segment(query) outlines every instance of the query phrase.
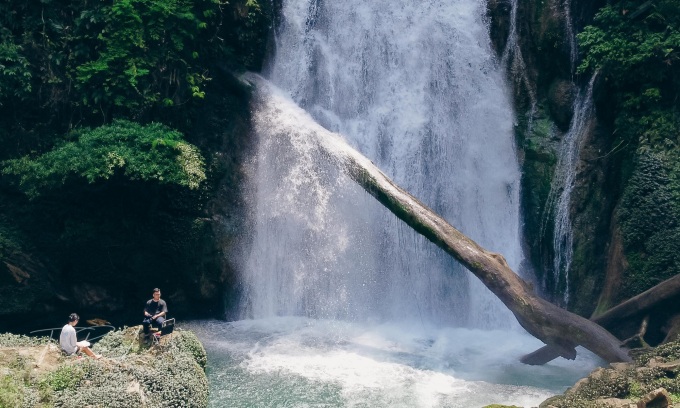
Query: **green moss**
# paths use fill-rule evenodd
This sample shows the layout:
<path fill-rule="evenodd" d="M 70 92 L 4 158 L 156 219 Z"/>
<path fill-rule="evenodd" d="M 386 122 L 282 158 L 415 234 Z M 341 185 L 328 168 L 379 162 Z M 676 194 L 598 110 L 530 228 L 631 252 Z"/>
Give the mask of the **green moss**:
<path fill-rule="evenodd" d="M 483 408 L 522 408 L 514 405 L 511 406 L 507 405 L 505 405 L 495 404 L 491 404 L 491 405 L 484 406 Z"/>
<path fill-rule="evenodd" d="M 678 369 L 664 369 L 647 364 L 653 359 L 658 362 L 671 362 L 680 358 L 680 342 L 673 342 L 654 348 L 632 350 L 634 364 L 624 369 L 598 369 L 587 378 L 584 383 L 562 395 L 554 397 L 540 405 L 545 407 L 548 402 L 558 408 L 583 408 L 598 407 L 595 401 L 600 398 L 612 398 L 628 399 L 636 401 L 653 390 L 660 388 L 666 389 L 671 395 L 674 401 L 680 393 L 680 378 L 678 378 Z"/>
<path fill-rule="evenodd" d="M 193 332 L 182 330 L 178 330 L 166 347 L 171 348 L 175 348 L 181 352 L 189 353 L 197 364 L 198 363 L 201 368 L 205 369 L 207 362 L 207 354 L 203 346 Z"/>
<path fill-rule="evenodd" d="M 0 335 L 0 346 L 20 347 L 36 358 L 46 351 L 57 355 L 48 356 L 47 361 L 56 361 L 56 366 L 42 365 L 42 371 L 32 371 L 36 361 L 29 361 L 21 357 L 3 361 L 8 373 L 0 378 L 0 407 L 26 407 L 35 408 L 44 407 L 81 408 L 87 406 L 100 406 L 104 400 L 107 408 L 123 408 L 143 406 L 150 408 L 182 407 L 205 408 L 208 402 L 208 385 L 204 370 L 206 358 L 204 349 L 193 333 L 186 331 L 179 331 L 166 338 L 163 346 L 139 347 L 139 327 L 110 332 L 94 345 L 94 350 L 105 355 L 103 360 L 62 358 L 56 346 L 48 349 L 39 345 L 46 343 L 45 339 L 34 340 L 26 337 L 6 334 Z"/>
<path fill-rule="evenodd" d="M 677 198 L 680 194 L 680 185 L 677 181 L 678 167 L 677 161 L 668 159 L 667 154 L 661 153 L 644 152 L 637 157 L 636 165 L 624 191 L 618 213 L 624 238 L 624 248 L 629 265 L 624 274 L 622 298 L 627 298 L 635 295 L 666 279 L 680 273 L 680 205 Z"/>
<path fill-rule="evenodd" d="M 0 408 L 9 408 L 22 407 L 24 400 L 24 386 L 11 375 L 0 375 Z"/>
<path fill-rule="evenodd" d="M 539 107 L 536 119 L 532 122 L 531 126 L 521 139 L 524 140 L 523 147 L 525 154 L 522 170 L 522 196 L 524 217 L 532 222 L 526 222 L 524 227 L 526 236 L 531 248 L 531 255 L 532 263 L 537 266 L 536 270 L 539 280 L 543 280 L 543 265 L 546 258 L 551 258 L 551 248 L 544 248 L 544 237 L 551 235 L 552 221 L 546 219 L 546 210 L 545 206 L 550 193 L 553 174 L 557 160 L 556 151 L 556 144 L 554 137 L 556 130 L 554 125 L 545 113 L 543 108 Z"/>
<path fill-rule="evenodd" d="M 75 390 L 83 378 L 85 374 L 81 367 L 72 365 L 63 365 L 58 367 L 55 371 L 51 372 L 42 380 L 41 385 L 43 387 L 49 387 L 52 391 Z"/>

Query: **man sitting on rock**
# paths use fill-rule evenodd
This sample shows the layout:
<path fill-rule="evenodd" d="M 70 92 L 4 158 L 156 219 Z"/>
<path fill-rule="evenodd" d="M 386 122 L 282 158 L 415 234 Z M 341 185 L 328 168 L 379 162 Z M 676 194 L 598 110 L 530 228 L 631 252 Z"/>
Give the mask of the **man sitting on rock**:
<path fill-rule="evenodd" d="M 102 357 L 102 355 L 94 354 L 89 347 L 90 343 L 86 341 L 78 342 L 76 332 L 74 328 L 77 324 L 79 320 L 79 316 L 75 313 L 73 313 L 69 316 L 68 323 L 61 329 L 60 340 L 60 344 L 61 348 L 67 355 L 71 355 L 83 352 L 87 355 L 93 358 L 98 359 Z"/>
<path fill-rule="evenodd" d="M 151 324 L 155 327 L 160 328 L 165 320 L 165 317 L 167 313 L 167 306 L 164 300 L 160 299 L 161 293 L 160 288 L 154 288 L 153 291 L 152 299 L 148 300 L 144 309 L 144 313 L 143 328 L 145 337 L 149 336 L 150 328 Z"/>

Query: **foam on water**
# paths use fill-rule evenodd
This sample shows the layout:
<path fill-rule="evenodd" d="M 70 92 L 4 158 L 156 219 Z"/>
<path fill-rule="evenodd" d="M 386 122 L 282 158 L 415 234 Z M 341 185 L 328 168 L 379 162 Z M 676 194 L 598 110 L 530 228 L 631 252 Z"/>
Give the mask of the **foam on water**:
<path fill-rule="evenodd" d="M 246 231 L 241 257 L 233 257 L 240 275 L 240 319 L 236 322 L 196 322 L 191 325 L 208 349 L 212 406 L 216 407 L 479 407 L 494 403 L 533 406 L 576 381 L 599 361 L 583 351 L 576 362 L 554 362 L 538 368 L 519 364 L 519 357 L 543 345 L 520 330 L 510 312 L 476 279 L 447 254 L 408 227 L 352 181 L 328 157 L 334 155 L 332 141 L 342 137 L 401 186 L 485 248 L 502 253 L 516 272 L 522 263 L 519 206 L 520 173 L 514 141 L 512 108 L 501 65 L 491 51 L 484 0 L 351 0 L 328 2 L 313 0 L 283 0 L 276 35 L 276 54 L 267 72 L 270 82 L 258 79 L 252 121 L 257 150 L 246 166 L 247 182 L 243 190 L 253 228 Z"/>
<path fill-rule="evenodd" d="M 270 406 L 308 406 L 345 407 L 360 406 L 383 407 L 456 407 L 474 408 L 494 403 L 535 406 L 550 396 L 563 390 L 596 366 L 597 359 L 582 350 L 574 363 L 560 360 L 538 367 L 522 365 L 517 358 L 541 345 L 536 339 L 519 332 L 436 327 L 424 325 L 420 322 L 407 322 L 372 325 L 330 320 L 318 320 L 294 317 L 229 322 L 205 321 L 188 323 L 188 328 L 196 332 L 208 351 L 212 407 Z"/>

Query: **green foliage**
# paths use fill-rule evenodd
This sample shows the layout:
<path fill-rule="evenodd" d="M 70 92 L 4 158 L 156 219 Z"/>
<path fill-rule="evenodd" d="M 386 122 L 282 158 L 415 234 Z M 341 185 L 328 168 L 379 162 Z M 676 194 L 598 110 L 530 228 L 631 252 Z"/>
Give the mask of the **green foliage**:
<path fill-rule="evenodd" d="M 83 378 L 85 373 L 79 365 L 66 364 L 64 365 L 60 365 L 56 370 L 49 373 L 42 381 L 41 386 L 48 387 L 53 391 L 75 390 Z"/>
<path fill-rule="evenodd" d="M 23 385 L 17 381 L 13 376 L 7 375 L 0 375 L 0 408 L 9 408 L 22 407 L 24 400 Z"/>
<path fill-rule="evenodd" d="M 674 0 L 659 0 L 648 10 L 632 19 L 642 1 L 616 1 L 605 6 L 596 14 L 594 23 L 577 36 L 583 55 L 582 63 L 579 68 L 580 72 L 599 70 L 611 91 L 611 100 L 615 103 L 618 113 L 616 123 L 621 138 L 635 146 L 639 143 L 644 148 L 661 144 L 668 148 L 677 148 L 680 123 L 677 94 L 680 89 L 680 72 L 677 67 L 680 62 L 680 5 Z"/>
<path fill-rule="evenodd" d="M 270 13 L 272 12 L 267 8 L 270 2 L 259 2 L 255 0 L 245 0 L 245 3 L 237 2 L 236 8 L 238 13 L 238 17 L 235 22 L 234 27 L 233 36 L 230 41 L 233 45 L 234 51 L 240 56 L 241 64 L 246 68 L 252 70 L 259 70 L 264 56 L 267 34 L 270 28 L 271 18 Z"/>
<path fill-rule="evenodd" d="M 55 343 L 48 337 L 31 337 L 22 335 L 18 335 L 10 333 L 0 333 L 0 347 L 25 347 L 40 346 L 45 345 L 49 343 Z"/>
<path fill-rule="evenodd" d="M 5 41 L 0 44 L 0 105 L 3 99 L 12 98 L 27 99 L 31 89 L 31 82 L 32 74 L 29 68 L 29 62 L 21 53 L 21 47 L 10 41 Z"/>
<path fill-rule="evenodd" d="M 624 238 L 624 244 L 630 266 L 626 272 L 623 297 L 633 296 L 666 279 L 680 272 L 680 203 L 677 196 L 680 191 L 680 186 L 673 174 L 677 174 L 680 170 L 677 160 L 669 160 L 660 154 L 642 153 L 638 157 L 634 171 L 624 192 L 618 214 Z"/>
<path fill-rule="evenodd" d="M 155 105 L 170 106 L 185 103 L 189 97 L 203 98 L 205 94 L 204 85 L 210 79 L 199 58 L 203 51 L 201 34 L 216 15 L 219 5 L 219 0 L 119 0 L 88 13 L 87 18 L 101 26 L 101 32 L 92 32 L 87 26 L 83 31 L 83 37 L 91 41 L 98 52 L 88 61 L 75 67 L 75 79 L 84 104 L 97 108 L 102 105 L 123 107 L 130 110 L 147 109 Z"/>
<path fill-rule="evenodd" d="M 171 183 L 196 189 L 205 178 L 204 161 L 197 148 L 183 141 L 180 133 L 160 124 L 152 124 L 144 126 L 128 121 L 118 120 L 111 124 L 94 129 L 86 129 L 75 132 L 71 135 L 73 140 L 64 142 L 48 152 L 33 158 L 28 156 L 3 162 L 2 173 L 18 176 L 20 180 L 20 187 L 31 197 L 37 196 L 43 192 L 64 185 L 70 177 L 80 177 L 91 183 L 108 179 L 118 172 L 132 180 L 154 180 L 160 183 Z"/>
<path fill-rule="evenodd" d="M 11 355 L 19 351 L 7 350 L 4 355 L 3 367 L 8 374 L 0 376 L 0 408 L 26 408 L 49 407 L 76 408 L 100 406 L 115 408 L 142 407 L 157 408 L 205 408 L 208 402 L 208 383 L 204 372 L 195 359 L 194 352 L 202 347 L 193 333 L 181 331 L 172 335 L 168 346 L 139 349 L 137 353 L 125 353 L 129 348 L 129 341 L 137 341 L 140 327 L 135 327 L 109 333 L 93 346 L 106 357 L 102 360 L 59 358 L 50 355 L 49 361 L 59 360 L 56 366 L 46 362 L 42 366 L 43 370 L 34 371 L 33 367 L 42 350 L 30 350 L 28 362 L 22 357 Z M 10 344 L 14 347 L 33 344 L 21 336 L 1 334 L 0 345 Z M 56 348 L 49 349 L 48 353 L 59 353 Z"/>
<path fill-rule="evenodd" d="M 661 156 L 653 154 L 643 154 L 638 157 L 636 169 L 628 184 L 628 187 L 622 199 L 622 208 L 619 214 L 629 247 L 641 248 L 650 237 L 659 231 L 676 226 L 677 220 L 673 217 L 675 205 L 670 187 L 671 181 L 668 173 L 668 165 Z"/>
<path fill-rule="evenodd" d="M 205 374 L 195 358 L 195 352 L 203 347 L 192 332 L 179 331 L 172 335 L 168 345 L 162 347 L 140 348 L 133 354 L 125 354 L 130 348 L 130 341 L 138 342 L 139 326 L 109 333 L 93 346 L 106 357 L 126 357 L 120 359 L 121 364 L 109 365 L 103 369 L 100 361 L 85 360 L 83 365 L 84 377 L 90 384 L 86 387 L 79 387 L 76 392 L 68 394 L 60 394 L 57 399 L 59 406 L 76 408 L 107 401 L 107 407 L 120 407 L 141 406 L 143 396 L 147 396 L 146 407 L 190 407 L 201 408 L 207 406 L 208 398 L 208 384 Z M 127 391 L 138 386 L 139 392 Z"/>
<path fill-rule="evenodd" d="M 635 18 L 630 17 L 643 2 L 639 1 L 615 1 L 602 8 L 595 17 L 593 25 L 586 27 L 577 37 L 584 56 L 578 71 L 601 70 L 620 85 L 627 82 L 644 83 L 662 82 L 673 75 L 674 65 L 680 61 L 680 11 L 676 0 L 657 0 L 651 11 Z"/>
<path fill-rule="evenodd" d="M 192 331 L 178 330 L 172 339 L 169 345 L 169 348 L 176 348 L 178 352 L 187 353 L 192 356 L 194 360 L 198 363 L 201 368 L 205 369 L 207 364 L 207 354 L 203 346 Z"/>
<path fill-rule="evenodd" d="M 132 352 L 136 353 L 140 351 L 138 336 L 138 330 L 126 327 L 121 330 L 116 330 L 109 333 L 102 338 L 94 345 L 94 350 L 98 353 L 110 357 L 116 357 L 123 356 Z"/>
<path fill-rule="evenodd" d="M 93 126 L 123 117 L 147 122 L 152 121 L 186 125 L 209 91 L 209 86 L 219 67 L 226 67 L 231 70 L 260 69 L 271 21 L 270 3 L 251 0 L 122 0 L 103 2 L 43 0 L 39 2 L 8 0 L 0 3 L 0 128 L 0 139 L 16 140 L 27 145 L 24 152 L 36 148 L 35 131 L 44 126 L 55 134 L 77 126 Z M 3 134 L 9 128 L 17 131 Z M 30 134 L 31 138 L 21 137 Z"/>
<path fill-rule="evenodd" d="M 593 25 L 587 27 L 577 36 L 584 57 L 578 71 L 598 71 L 611 103 L 606 108 L 613 112 L 616 139 L 613 144 L 622 146 L 623 192 L 617 213 L 622 229 L 625 253 L 629 266 L 624 273 L 622 298 L 632 296 L 671 276 L 680 272 L 680 176 L 680 122 L 678 93 L 680 89 L 680 4 L 674 0 L 659 0 L 647 5 L 642 1 L 623 0 L 610 2 L 596 13 Z"/>

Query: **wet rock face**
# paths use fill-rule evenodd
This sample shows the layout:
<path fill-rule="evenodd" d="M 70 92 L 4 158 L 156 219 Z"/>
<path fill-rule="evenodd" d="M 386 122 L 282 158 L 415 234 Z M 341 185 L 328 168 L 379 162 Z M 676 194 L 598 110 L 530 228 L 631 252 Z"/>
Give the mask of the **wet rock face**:
<path fill-rule="evenodd" d="M 565 131 L 569 129 L 570 123 L 573 116 L 573 106 L 578 90 L 577 86 L 571 81 L 560 79 L 556 79 L 551 84 L 548 91 L 548 104 L 551 117 L 560 130 Z"/>
<path fill-rule="evenodd" d="M 517 137 L 523 174 L 522 183 L 522 199 L 525 235 L 532 266 L 547 298 L 564 296 L 552 276 L 554 252 L 552 238 L 554 221 L 547 203 L 555 170 L 561 140 L 569 130 L 573 116 L 575 98 L 588 79 L 574 74 L 578 61 L 574 60 L 574 38 L 569 36 L 581 31 L 583 27 L 591 22 L 594 14 L 606 1 L 587 1 L 531 0 L 517 3 L 517 21 L 518 49 L 525 66 L 520 78 L 514 66 L 509 70 L 510 80 L 514 87 L 515 107 L 517 114 Z M 613 209 L 616 204 L 617 192 L 611 190 L 617 183 L 615 158 L 607 155 L 612 143 L 610 120 L 599 118 L 599 111 L 582 140 L 582 151 L 577 167 L 576 184 L 573 191 L 570 209 L 574 240 L 574 258 L 570 275 L 569 309 L 588 316 L 592 312 L 602 289 L 607 267 L 608 243 L 614 230 L 611 226 Z M 493 42 L 500 53 L 506 40 L 497 37 L 506 36 L 510 26 L 508 7 L 510 3 L 497 0 L 488 4 Z M 616 291 L 616 284 L 608 284 L 609 297 Z"/>
<path fill-rule="evenodd" d="M 490 35 L 493 47 L 497 54 L 501 54 L 505 48 L 511 25 L 511 13 L 512 7 L 511 0 L 489 0 L 487 3 L 487 16 L 491 22 L 490 27 Z"/>

